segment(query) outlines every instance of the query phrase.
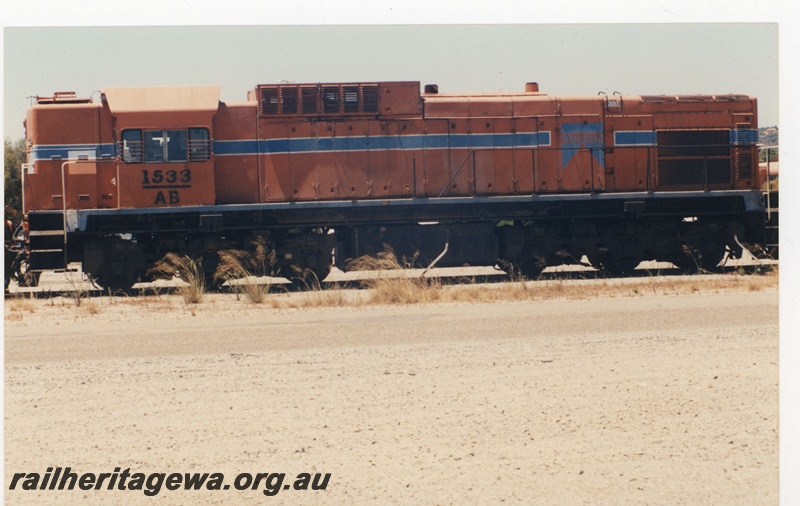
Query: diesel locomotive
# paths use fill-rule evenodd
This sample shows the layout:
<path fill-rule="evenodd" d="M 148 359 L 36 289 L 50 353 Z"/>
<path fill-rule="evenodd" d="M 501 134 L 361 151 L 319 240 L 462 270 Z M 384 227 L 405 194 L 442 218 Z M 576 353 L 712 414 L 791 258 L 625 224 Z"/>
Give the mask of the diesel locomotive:
<path fill-rule="evenodd" d="M 423 265 L 440 256 L 437 266 L 494 265 L 535 278 L 548 266 L 578 262 L 585 256 L 595 266 L 611 273 L 628 273 L 644 260 L 669 261 L 684 270 L 715 270 L 726 255 L 736 259 L 747 245 L 765 246 L 765 202 L 758 162 L 756 98 L 745 95 L 610 95 L 559 97 L 540 92 L 537 83 L 527 83 L 519 93 L 443 94 L 435 84 L 421 87 L 419 82 L 258 84 L 241 103 L 221 102 L 219 87 L 106 88 L 86 99 L 68 91 L 36 98 L 26 117 L 27 163 L 22 166 L 28 279 L 76 261 L 102 288 L 127 290 L 169 251 L 197 258 L 211 280 L 222 249 L 249 250 L 257 240 L 274 248 L 276 273 L 312 272 L 321 281 L 334 265 L 346 271 L 349 260 L 388 248 Z"/>

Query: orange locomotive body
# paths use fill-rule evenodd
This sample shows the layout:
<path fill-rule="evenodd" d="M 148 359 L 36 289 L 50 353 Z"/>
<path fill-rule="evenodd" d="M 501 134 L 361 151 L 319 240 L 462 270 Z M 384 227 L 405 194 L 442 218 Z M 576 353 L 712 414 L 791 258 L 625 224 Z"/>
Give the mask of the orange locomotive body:
<path fill-rule="evenodd" d="M 243 103 L 220 103 L 218 87 L 116 88 L 103 90 L 98 101 L 62 94 L 38 99 L 25 120 L 29 162 L 23 167 L 24 205 L 30 221 L 30 268 L 35 272 L 77 261 L 105 287 L 128 288 L 169 250 L 203 258 L 203 267 L 211 274 L 220 248 L 246 249 L 260 236 L 276 248 L 278 272 L 310 271 L 324 278 L 335 260 L 344 269 L 349 258 L 377 252 L 387 244 L 425 264 L 449 244 L 439 265 L 499 265 L 516 267 L 533 277 L 548 265 L 587 258 L 610 271 L 627 272 L 646 259 L 667 260 L 684 267 L 714 268 L 726 251 L 741 254 L 742 242 L 763 242 L 763 209 L 757 165 L 757 100 L 743 95 L 552 97 L 539 92 L 536 83 L 528 83 L 524 92 L 483 95 L 443 95 L 431 84 L 421 94 L 419 82 L 258 85 Z"/>

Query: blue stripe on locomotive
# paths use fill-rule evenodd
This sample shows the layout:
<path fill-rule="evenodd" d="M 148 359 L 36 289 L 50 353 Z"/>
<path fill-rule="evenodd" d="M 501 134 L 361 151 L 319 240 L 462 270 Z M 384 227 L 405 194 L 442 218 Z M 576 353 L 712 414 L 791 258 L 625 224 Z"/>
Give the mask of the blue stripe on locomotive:
<path fill-rule="evenodd" d="M 258 140 L 214 140 L 214 154 L 218 156 L 293 153 L 334 152 L 380 150 L 459 149 L 492 149 L 533 148 L 552 145 L 550 131 L 508 134 L 449 134 L 386 136 L 334 137 Z M 69 160 L 84 156 L 91 158 L 110 158 L 117 155 L 115 143 L 81 144 L 35 145 L 31 149 L 31 161 L 56 159 Z M 614 135 L 614 146 L 656 146 L 656 131 L 616 131 Z M 729 136 L 730 144 L 738 146 L 755 144 L 758 139 L 758 131 L 754 129 L 732 129 Z"/>
<path fill-rule="evenodd" d="M 111 143 L 104 144 L 71 144 L 49 145 L 34 145 L 31 149 L 31 161 L 59 159 L 66 160 L 77 159 L 81 156 L 86 156 L 89 158 L 113 158 L 116 154 L 115 144 Z"/>
<path fill-rule="evenodd" d="M 535 132 L 531 133 L 501 134 L 444 134 L 420 135 L 336 137 L 251 140 L 214 140 L 214 153 L 219 156 L 234 155 L 329 152 L 386 150 L 448 149 L 531 148 L 550 145 L 550 132 Z"/>
<path fill-rule="evenodd" d="M 758 143 L 758 130 L 754 129 L 730 129 L 729 140 L 730 144 L 739 146 L 740 145 L 752 145 Z"/>
<path fill-rule="evenodd" d="M 618 131 L 614 133 L 614 146 L 656 146 L 656 131 Z"/>

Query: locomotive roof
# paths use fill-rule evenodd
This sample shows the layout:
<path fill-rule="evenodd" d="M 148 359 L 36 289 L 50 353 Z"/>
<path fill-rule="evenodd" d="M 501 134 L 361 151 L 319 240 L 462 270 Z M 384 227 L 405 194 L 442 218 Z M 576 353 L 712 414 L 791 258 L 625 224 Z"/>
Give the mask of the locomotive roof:
<path fill-rule="evenodd" d="M 216 111 L 219 105 L 221 86 L 175 86 L 173 87 L 134 87 L 104 88 L 102 91 L 104 99 L 108 104 L 111 111 L 115 113 L 136 112 L 185 110 L 198 111 Z"/>
<path fill-rule="evenodd" d="M 107 102 L 111 111 L 116 113 L 135 112 L 189 110 L 198 111 L 215 111 L 219 106 L 221 86 L 168 86 L 166 87 L 115 87 L 102 89 L 103 97 Z M 599 95 L 575 96 L 553 96 L 539 91 L 537 86 L 534 90 L 482 93 L 451 92 L 453 93 L 423 92 L 418 95 L 426 101 L 442 101 L 471 99 L 480 100 L 510 100 L 529 99 L 588 100 L 597 99 Z M 734 101 L 747 100 L 753 98 L 746 95 L 732 94 L 701 95 L 649 95 L 627 94 L 622 98 L 633 99 L 640 99 L 645 102 L 697 102 Z M 398 82 L 386 82 L 377 84 L 390 87 L 401 85 L 419 87 L 419 81 L 400 81 Z M 273 85 L 258 85 L 258 87 L 269 86 L 310 86 L 315 84 L 282 83 Z M 356 83 L 336 83 L 342 85 Z M 251 100 L 255 97 L 247 96 Z"/>

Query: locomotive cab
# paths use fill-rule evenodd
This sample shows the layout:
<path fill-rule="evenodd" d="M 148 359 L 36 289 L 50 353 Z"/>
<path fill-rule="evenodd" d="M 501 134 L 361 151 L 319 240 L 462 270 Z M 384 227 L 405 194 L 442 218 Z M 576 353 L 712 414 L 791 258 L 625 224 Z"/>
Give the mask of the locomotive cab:
<path fill-rule="evenodd" d="M 212 119 L 219 106 L 219 87 L 176 87 L 172 88 L 112 88 L 101 91 L 99 102 L 89 98 L 79 98 L 73 93 L 57 93 L 50 97 L 37 97 L 37 104 L 29 110 L 26 122 L 26 139 L 28 147 L 24 210 L 54 210 L 209 205 L 215 204 Z"/>
<path fill-rule="evenodd" d="M 219 106 L 219 87 L 169 87 L 165 88 L 114 88 L 104 90 L 102 97 L 114 119 L 114 135 L 117 142 L 117 181 L 119 185 L 118 206 L 123 208 L 210 205 L 215 204 L 214 165 L 212 146 L 212 120 Z"/>
<path fill-rule="evenodd" d="M 73 93 L 57 93 L 50 97 L 37 97 L 35 105 L 29 110 L 25 123 L 28 161 L 23 168 L 23 210 L 30 215 L 29 268 L 32 272 L 64 268 L 71 262 L 81 261 L 85 272 L 90 273 L 105 287 L 129 287 L 147 267 L 141 243 L 134 240 L 122 240 L 122 234 L 109 231 L 98 234 L 85 230 L 91 218 L 79 212 L 126 212 L 132 209 L 182 208 L 215 204 L 213 137 L 213 118 L 219 107 L 219 87 L 157 88 L 111 88 L 100 91 L 100 100 L 78 97 Z"/>

